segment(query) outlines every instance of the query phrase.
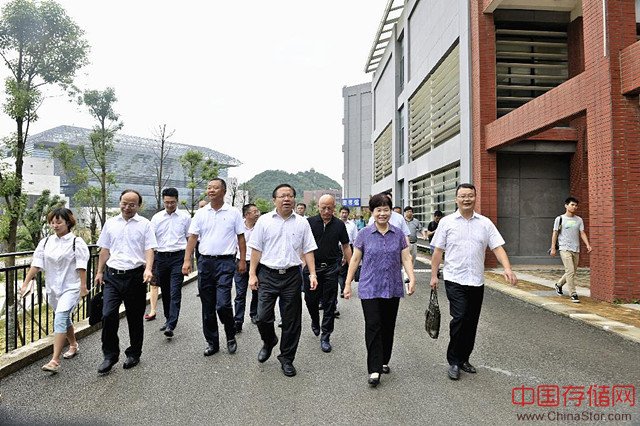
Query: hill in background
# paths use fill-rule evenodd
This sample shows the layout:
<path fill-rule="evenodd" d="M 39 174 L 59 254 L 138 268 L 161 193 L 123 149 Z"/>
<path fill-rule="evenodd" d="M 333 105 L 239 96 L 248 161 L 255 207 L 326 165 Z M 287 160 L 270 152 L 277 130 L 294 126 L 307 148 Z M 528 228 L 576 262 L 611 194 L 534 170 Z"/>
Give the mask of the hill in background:
<path fill-rule="evenodd" d="M 304 190 L 335 189 L 342 191 L 341 185 L 336 181 L 321 173 L 317 172 L 313 168 L 308 171 L 300 172 L 294 174 L 279 170 L 267 170 L 255 176 L 246 183 L 250 190 L 253 199 L 262 198 L 271 202 L 273 189 L 278 185 L 282 183 L 287 183 L 293 186 L 298 194 L 297 199 L 301 201 Z"/>

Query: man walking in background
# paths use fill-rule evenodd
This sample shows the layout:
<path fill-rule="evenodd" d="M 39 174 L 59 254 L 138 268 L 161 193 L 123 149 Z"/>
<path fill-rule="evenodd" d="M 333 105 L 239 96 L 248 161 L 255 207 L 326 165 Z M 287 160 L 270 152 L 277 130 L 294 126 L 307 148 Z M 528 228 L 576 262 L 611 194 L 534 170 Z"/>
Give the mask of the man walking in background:
<path fill-rule="evenodd" d="M 338 273 L 343 255 L 348 265 L 352 254 L 348 235 L 345 224 L 333 215 L 337 204 L 333 195 L 325 194 L 318 201 L 319 214 L 308 219 L 318 249 L 313 251 L 317 277 L 317 288 L 310 289 L 309 271 L 307 267 L 304 268 L 305 286 L 305 302 L 311 318 L 311 327 L 313 332 L 317 337 L 322 332 L 320 348 L 324 352 L 330 352 L 332 348 L 330 341 L 330 336 L 334 329 L 338 282 Z M 323 317 L 321 325 L 319 318 L 319 301 L 323 307 Z"/>
<path fill-rule="evenodd" d="M 246 270 L 241 273 L 237 270 L 234 275 L 234 280 L 236 288 L 236 296 L 234 302 L 235 311 L 234 316 L 235 327 L 236 333 L 241 333 L 244 321 L 249 274 L 251 250 L 248 246 L 246 252 Z M 242 211 L 244 219 L 244 239 L 248 242 L 256 222 L 260 216 L 260 212 L 257 208 L 255 204 L 250 203 L 242 206 Z M 256 324 L 258 297 L 257 290 L 252 290 L 249 313 L 252 323 Z M 239 264 L 240 256 L 239 251 L 235 256 Z"/>
<path fill-rule="evenodd" d="M 579 201 L 573 197 L 568 197 L 565 201 L 565 213 L 555 219 L 553 228 L 550 253 L 552 257 L 557 255 L 556 242 L 559 246 L 560 256 L 564 266 L 565 273 L 555 285 L 556 292 L 559 296 L 563 294 L 562 287 L 566 283 L 568 287 L 571 301 L 575 303 L 579 303 L 579 299 L 576 291 L 575 278 L 579 261 L 580 243 L 580 238 L 584 242 L 589 254 L 592 250 L 590 244 L 584 229 L 583 219 L 575 214 L 578 208 Z"/>
<path fill-rule="evenodd" d="M 177 209 L 179 194 L 177 188 L 165 188 L 161 194 L 165 209 L 155 214 L 151 220 L 155 233 L 158 245 L 155 255 L 154 268 L 154 274 L 161 290 L 165 323 L 160 329 L 167 338 L 173 338 L 180 311 L 182 295 L 182 287 L 184 280 L 182 269 L 191 217 L 187 212 Z"/>

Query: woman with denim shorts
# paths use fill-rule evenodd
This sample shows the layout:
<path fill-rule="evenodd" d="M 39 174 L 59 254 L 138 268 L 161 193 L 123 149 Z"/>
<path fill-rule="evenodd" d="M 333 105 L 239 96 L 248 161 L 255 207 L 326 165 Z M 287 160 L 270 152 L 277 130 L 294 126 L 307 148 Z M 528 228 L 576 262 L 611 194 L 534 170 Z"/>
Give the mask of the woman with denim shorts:
<path fill-rule="evenodd" d="M 39 271 L 44 270 L 45 274 L 45 281 L 49 304 L 53 307 L 55 312 L 54 327 L 54 347 L 52 359 L 42 367 L 42 370 L 57 373 L 60 367 L 60 357 L 66 340 L 69 340 L 69 350 L 61 355 L 66 359 L 72 358 L 77 354 L 79 349 L 71 319 L 72 312 L 78 304 L 79 298 L 88 294 L 86 283 L 86 270 L 89 257 L 88 247 L 82 239 L 75 236 L 71 231 L 76 222 L 73 212 L 66 208 L 56 208 L 47 217 L 50 226 L 54 234 L 44 238 L 40 241 L 34 253 L 30 269 L 26 275 L 21 288 L 21 294 L 23 298 L 29 285 Z"/>

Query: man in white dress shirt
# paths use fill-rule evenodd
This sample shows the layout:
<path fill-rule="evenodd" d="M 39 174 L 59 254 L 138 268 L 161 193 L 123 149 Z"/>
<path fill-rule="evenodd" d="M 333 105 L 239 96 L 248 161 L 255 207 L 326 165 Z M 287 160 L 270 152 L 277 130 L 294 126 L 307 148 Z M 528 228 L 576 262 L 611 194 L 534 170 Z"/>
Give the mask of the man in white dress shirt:
<path fill-rule="evenodd" d="M 103 313 L 102 348 L 104 359 L 98 370 L 98 374 L 107 374 L 118 360 L 120 352 L 118 334 L 120 304 L 124 301 L 131 345 L 124 351 L 127 357 L 123 365 L 124 370 L 131 368 L 139 363 L 143 342 L 143 317 L 146 305 L 147 284 L 153 277 L 154 250 L 157 246 L 156 238 L 150 221 L 136 213 L 142 203 L 142 197 L 136 190 L 126 189 L 121 193 L 120 200 L 121 214 L 106 221 L 97 243 L 100 248 L 98 265 L 95 281 L 97 286 L 104 284 L 103 297 Z"/>
<path fill-rule="evenodd" d="M 476 373 L 475 367 L 468 362 L 475 343 L 476 334 L 484 293 L 484 266 L 486 247 L 492 250 L 503 267 L 505 280 L 514 286 L 518 279 L 512 270 L 508 257 L 503 247 L 505 242 L 497 229 L 490 219 L 475 212 L 476 190 L 472 184 L 464 183 L 457 186 L 456 195 L 457 211 L 441 219 L 431 243 L 435 248 L 431 262 L 431 287 L 436 290 L 438 283 L 438 272 L 443 252 L 447 252 L 443 273 L 447 297 L 450 303 L 450 313 L 452 317 L 450 324 L 450 341 L 447 352 L 447 359 L 450 366 L 448 370 L 449 379 L 459 380 L 460 369 L 468 373 Z"/>
<path fill-rule="evenodd" d="M 252 290 L 258 290 L 259 299 L 258 304 L 257 323 L 263 344 L 258 356 L 258 362 L 265 362 L 270 356 L 273 348 L 278 342 L 274 326 L 274 308 L 277 298 L 281 297 L 282 335 L 279 358 L 284 375 L 290 377 L 297 375 L 293 364 L 301 332 L 301 318 L 302 308 L 301 289 L 303 280 L 301 266 L 303 257 L 309 270 L 310 290 L 316 290 L 317 280 L 313 252 L 317 247 L 308 221 L 303 217 L 293 212 L 296 193 L 294 188 L 288 184 L 280 184 L 274 190 L 272 195 L 276 209 L 263 215 L 258 219 L 248 244 L 252 251 L 250 265 L 249 284 Z"/>
<path fill-rule="evenodd" d="M 210 203 L 196 211 L 189 228 L 189 237 L 183 263 L 182 272 L 187 276 L 191 271 L 191 261 L 196 244 L 199 240 L 198 274 L 200 278 L 198 283 L 202 309 L 203 332 L 207 345 L 204 351 L 204 356 L 211 356 L 219 351 L 219 338 L 217 314 L 224 327 L 228 351 L 231 355 L 236 352 L 237 346 L 231 294 L 234 273 L 236 269 L 236 251 L 239 251 L 240 257 L 237 264 L 237 270 L 241 273 L 246 271 L 246 245 L 244 235 L 244 224 L 240 212 L 223 201 L 227 187 L 224 179 L 216 178 L 208 183 L 207 192 Z"/>
<path fill-rule="evenodd" d="M 187 212 L 177 209 L 179 194 L 177 188 L 164 188 L 161 194 L 165 209 L 158 212 L 151 219 L 158 245 L 155 255 L 154 268 L 154 274 L 161 289 L 165 323 L 160 329 L 167 338 L 172 338 L 177 324 L 181 306 L 182 290 L 184 280 L 182 269 L 191 217 Z"/>
<path fill-rule="evenodd" d="M 350 211 L 348 207 L 344 206 L 340 208 L 339 217 L 345 224 L 349 238 L 349 242 L 352 250 L 353 248 L 353 244 L 358 233 L 357 226 L 354 220 L 349 220 Z M 344 290 L 346 277 L 349 265 L 345 257 L 342 258 L 340 270 L 338 276 L 338 281 L 340 288 L 340 297 L 343 298 L 343 294 Z"/>
<path fill-rule="evenodd" d="M 241 333 L 243 325 L 245 313 L 247 292 L 248 286 L 251 249 L 247 246 L 245 259 L 247 263 L 247 270 L 243 273 L 236 272 L 234 275 L 234 281 L 236 288 L 236 296 L 234 300 L 234 306 L 235 310 L 234 317 L 236 333 Z M 244 233 L 245 241 L 249 241 L 252 232 L 256 222 L 260 216 L 260 212 L 255 204 L 249 203 L 242 207 L 244 222 Z M 257 291 L 252 291 L 249 313 L 252 323 L 256 323 L 258 296 Z M 240 260 L 239 251 L 235 259 Z"/>

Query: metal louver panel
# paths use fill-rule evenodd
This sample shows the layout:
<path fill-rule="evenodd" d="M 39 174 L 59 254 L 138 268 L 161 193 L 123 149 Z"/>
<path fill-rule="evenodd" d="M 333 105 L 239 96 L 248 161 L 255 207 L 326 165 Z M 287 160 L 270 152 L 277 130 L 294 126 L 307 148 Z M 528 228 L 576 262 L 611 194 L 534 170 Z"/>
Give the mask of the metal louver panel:
<path fill-rule="evenodd" d="M 443 61 L 422 84 L 409 101 L 410 114 L 409 119 L 409 154 L 412 161 L 449 139 L 460 131 L 459 80 L 459 47 L 455 46 Z"/>
<path fill-rule="evenodd" d="M 500 28 L 496 30 L 496 71 L 497 111 L 498 117 L 506 114 L 516 108 L 543 94 L 567 80 L 568 76 L 568 63 L 567 32 L 554 31 Z"/>
<path fill-rule="evenodd" d="M 392 173 L 392 141 L 391 122 L 380 135 L 374 143 L 374 182 L 377 182 L 381 180 Z"/>

